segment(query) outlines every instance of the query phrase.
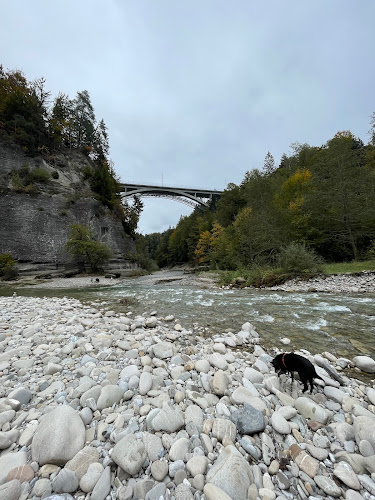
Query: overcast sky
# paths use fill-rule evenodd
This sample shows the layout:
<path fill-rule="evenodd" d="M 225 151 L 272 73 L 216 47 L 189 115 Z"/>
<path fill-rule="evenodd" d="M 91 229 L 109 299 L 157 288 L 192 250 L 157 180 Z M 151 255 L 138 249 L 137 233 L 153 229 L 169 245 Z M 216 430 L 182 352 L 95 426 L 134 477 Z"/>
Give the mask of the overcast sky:
<path fill-rule="evenodd" d="M 322 145 L 339 130 L 349 129 L 367 143 L 370 117 L 375 110 L 375 0 L 267 0 L 78 0 L 2 0 L 0 16 L 0 61 L 6 69 L 21 69 L 29 80 L 45 76 L 46 86 L 55 98 L 60 90 L 74 99 L 77 91 L 89 90 L 98 122 L 102 117 L 108 127 L 111 159 L 115 162 L 115 169 L 123 181 L 177 185 L 223 189 L 229 182 L 240 183 L 247 169 L 262 168 L 265 155 L 270 150 L 278 163 L 283 152 L 289 153 L 292 142 Z M 177 202 L 144 198 L 145 207 L 140 223 L 140 232 L 147 233 L 164 230 L 176 225 L 181 215 L 190 213 L 191 209 Z"/>

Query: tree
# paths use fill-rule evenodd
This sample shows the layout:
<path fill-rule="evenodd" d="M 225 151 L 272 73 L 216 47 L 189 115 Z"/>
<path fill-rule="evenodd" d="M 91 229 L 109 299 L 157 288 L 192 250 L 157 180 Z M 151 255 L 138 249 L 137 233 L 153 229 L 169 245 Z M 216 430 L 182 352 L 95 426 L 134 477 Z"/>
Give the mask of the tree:
<path fill-rule="evenodd" d="M 92 271 L 98 270 L 98 268 L 103 266 L 110 258 L 112 254 L 111 249 L 103 243 L 99 242 L 94 239 L 92 231 L 83 225 L 75 224 L 71 226 L 70 237 L 66 244 L 67 249 L 76 260 L 82 271 L 85 271 L 85 264 L 89 265 Z"/>
<path fill-rule="evenodd" d="M 275 162 L 274 158 L 270 152 L 268 151 L 265 158 L 264 162 L 263 169 L 266 175 L 269 175 L 275 172 L 276 169 Z"/>
<path fill-rule="evenodd" d="M 95 125 L 95 115 L 93 105 L 92 107 L 90 96 L 87 90 L 81 92 L 77 92 L 77 96 L 73 102 L 73 114 L 74 118 L 73 125 L 73 135 L 75 143 L 75 147 L 79 148 L 84 145 L 92 148 L 94 143 Z"/>
<path fill-rule="evenodd" d="M 126 233 L 132 236 L 135 236 L 136 231 L 141 213 L 144 205 L 139 196 L 135 195 L 133 197 L 133 203 L 131 204 L 125 200 L 123 203 L 124 215 L 123 226 Z"/>
<path fill-rule="evenodd" d="M 107 127 L 106 126 L 103 119 L 102 119 L 97 126 L 95 130 L 94 137 L 94 150 L 96 157 L 100 160 L 106 159 L 108 155 L 109 151 L 109 147 Z"/>
<path fill-rule="evenodd" d="M 371 127 L 369 131 L 370 137 L 369 145 L 375 146 L 375 113 L 374 111 L 371 117 L 370 122 Z"/>
<path fill-rule="evenodd" d="M 371 171 L 365 167 L 365 152 L 362 142 L 353 136 L 350 131 L 344 131 L 336 134 L 313 158 L 310 165 L 312 177 L 312 187 L 305 199 L 306 210 L 311 214 L 311 224 L 317 229 L 315 245 L 326 259 L 357 259 L 359 255 L 359 248 L 375 234 L 374 222 L 375 212 L 373 189 L 373 177 Z"/>
<path fill-rule="evenodd" d="M 35 87 L 28 83 L 21 71 L 12 71 L 6 72 L 0 65 L 0 136 L 5 140 L 9 142 L 14 142 L 22 146 L 25 152 L 30 155 L 34 155 L 44 148 L 48 146 L 49 141 L 45 119 L 45 109 L 41 103 L 36 93 Z"/>
<path fill-rule="evenodd" d="M 49 121 L 50 132 L 54 141 L 54 145 L 60 148 L 63 146 L 69 147 L 73 147 L 73 130 L 74 114 L 73 107 L 74 109 L 73 101 L 65 94 L 60 92 L 54 102 Z"/>
<path fill-rule="evenodd" d="M 4 253 L 0 255 L 0 278 L 6 280 L 11 280 L 15 279 L 18 275 L 18 272 L 16 267 L 16 263 L 15 259 L 13 259 L 11 255 L 6 253 Z"/>

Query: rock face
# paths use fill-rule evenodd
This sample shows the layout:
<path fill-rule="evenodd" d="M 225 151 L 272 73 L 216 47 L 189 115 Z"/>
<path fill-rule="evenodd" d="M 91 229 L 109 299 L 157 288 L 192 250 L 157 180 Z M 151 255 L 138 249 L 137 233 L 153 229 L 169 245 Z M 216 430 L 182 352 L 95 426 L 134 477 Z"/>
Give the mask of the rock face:
<path fill-rule="evenodd" d="M 70 460 L 83 448 L 85 439 L 85 427 L 80 417 L 69 405 L 58 407 L 51 412 L 45 415 L 35 433 L 31 446 L 33 460 L 37 461 L 40 465 L 47 464 L 63 465 Z"/>
<path fill-rule="evenodd" d="M 120 220 L 115 218 L 110 210 L 95 199 L 95 194 L 91 191 L 88 181 L 83 178 L 83 170 L 89 163 L 88 159 L 78 153 L 57 157 L 49 162 L 41 158 L 31 158 L 24 155 L 21 149 L 15 146 L 9 147 L 0 142 L 0 194 L 0 210 L 2 222 L 0 226 L 0 253 L 10 253 L 14 258 L 26 263 L 20 269 L 33 265 L 35 269 L 42 269 L 48 264 L 55 265 L 55 261 L 63 265 L 71 262 L 71 256 L 66 253 L 65 245 L 69 237 L 71 224 L 81 224 L 91 228 L 96 238 L 110 247 L 118 264 L 124 266 L 126 262 L 124 256 L 129 251 L 135 252 L 135 246 L 133 240 L 125 234 Z M 47 184 L 36 185 L 36 194 L 32 196 L 25 192 L 15 192 L 12 183 L 12 170 L 16 171 L 27 165 L 31 171 L 36 168 L 42 168 L 50 174 L 58 175 L 57 179 L 51 178 Z"/>

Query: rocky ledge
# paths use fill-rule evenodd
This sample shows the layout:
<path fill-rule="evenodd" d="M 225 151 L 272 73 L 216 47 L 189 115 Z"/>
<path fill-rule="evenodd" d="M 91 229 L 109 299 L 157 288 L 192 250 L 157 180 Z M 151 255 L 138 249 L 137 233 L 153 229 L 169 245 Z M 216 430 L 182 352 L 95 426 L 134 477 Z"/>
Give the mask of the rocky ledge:
<path fill-rule="evenodd" d="M 240 332 L 202 338 L 178 324 L 172 316 L 159 317 L 156 312 L 135 317 L 110 311 L 108 303 L 83 304 L 73 299 L 0 297 L 0 500 L 43 499 L 142 500 L 274 500 L 341 498 L 349 500 L 375 499 L 375 388 L 345 375 L 345 368 L 352 365 L 375 374 L 375 361 L 365 356 L 339 360 L 329 353 L 313 356 L 305 350 L 301 353 L 313 361 L 320 376 L 313 393 L 302 394 L 300 382 L 276 376 L 270 362 L 272 358 L 259 346 L 259 336 L 251 324 L 245 322 Z"/>

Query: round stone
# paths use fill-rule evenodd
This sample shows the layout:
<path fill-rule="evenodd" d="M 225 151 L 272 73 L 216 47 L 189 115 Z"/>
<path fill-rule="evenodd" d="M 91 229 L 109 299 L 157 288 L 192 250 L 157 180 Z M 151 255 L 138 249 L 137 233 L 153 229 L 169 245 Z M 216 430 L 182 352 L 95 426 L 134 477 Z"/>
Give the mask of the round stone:
<path fill-rule="evenodd" d="M 151 473 L 155 480 L 161 482 L 165 478 L 168 473 L 168 462 L 164 460 L 160 460 L 153 462 L 151 465 Z"/>

